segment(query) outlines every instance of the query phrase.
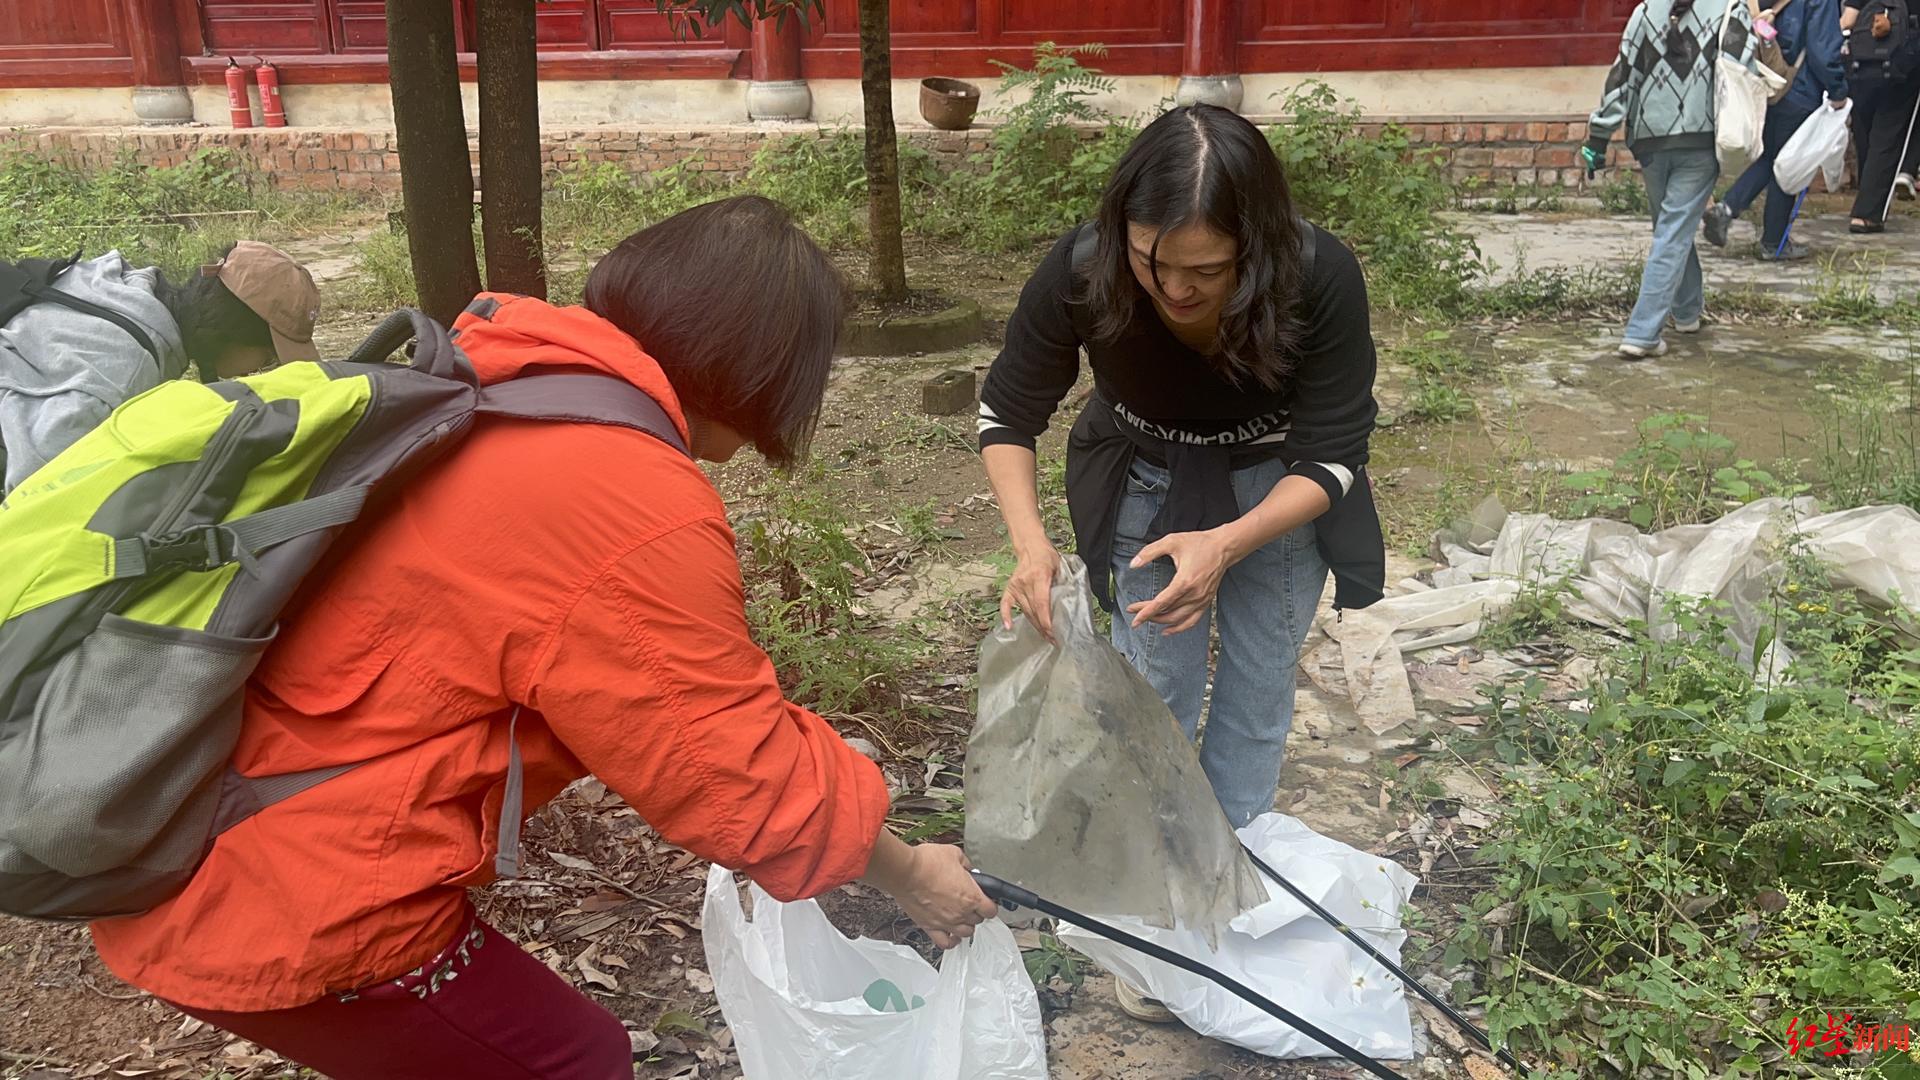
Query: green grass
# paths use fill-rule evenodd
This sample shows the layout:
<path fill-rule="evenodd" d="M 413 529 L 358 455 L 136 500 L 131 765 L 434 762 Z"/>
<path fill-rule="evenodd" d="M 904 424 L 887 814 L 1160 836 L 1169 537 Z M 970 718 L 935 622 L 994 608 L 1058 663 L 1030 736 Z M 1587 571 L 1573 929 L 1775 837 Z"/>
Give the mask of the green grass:
<path fill-rule="evenodd" d="M 91 256 L 117 249 L 136 265 L 157 265 L 178 283 L 238 239 L 280 240 L 366 215 L 366 208 L 341 197 L 276 192 L 263 177 L 240 167 L 230 152 L 212 149 L 200 151 L 184 164 L 166 168 L 142 165 L 127 156 L 105 170 L 89 171 L 0 146 L 0 259 L 69 255 L 78 249 Z"/>

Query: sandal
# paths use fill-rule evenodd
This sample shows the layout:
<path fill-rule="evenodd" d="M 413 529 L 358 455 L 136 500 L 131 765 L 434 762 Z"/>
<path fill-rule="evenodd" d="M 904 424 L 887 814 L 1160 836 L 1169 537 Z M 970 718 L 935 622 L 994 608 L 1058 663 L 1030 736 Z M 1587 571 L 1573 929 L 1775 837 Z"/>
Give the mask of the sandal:
<path fill-rule="evenodd" d="M 1872 222 L 1860 220 L 1854 220 L 1849 223 L 1849 233 L 1857 235 L 1867 235 L 1880 234 L 1886 231 L 1885 222 Z"/>

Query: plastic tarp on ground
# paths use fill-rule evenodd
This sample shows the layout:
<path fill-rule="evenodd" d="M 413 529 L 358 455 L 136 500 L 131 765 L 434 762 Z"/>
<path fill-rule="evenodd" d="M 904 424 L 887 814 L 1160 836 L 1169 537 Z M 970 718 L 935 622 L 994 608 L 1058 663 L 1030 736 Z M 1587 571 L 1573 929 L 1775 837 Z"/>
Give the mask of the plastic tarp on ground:
<path fill-rule="evenodd" d="M 1267 882 L 1268 901 L 1234 919 L 1215 949 L 1198 932 L 1155 929 L 1136 919 L 1110 918 L 1103 921 L 1208 964 L 1256 989 L 1291 1012 L 1375 1058 L 1406 1059 L 1413 1053 L 1411 1022 L 1404 988 L 1396 978 L 1277 886 Z M 1417 882 L 1398 864 L 1320 835 L 1295 818 L 1272 812 L 1257 818 L 1238 834 L 1261 859 L 1396 962 L 1406 937 L 1399 916 Z M 1146 990 L 1196 1032 L 1274 1057 L 1332 1056 L 1332 1051 L 1208 980 L 1080 929 L 1063 925 L 1060 937 L 1113 973 Z"/>
<path fill-rule="evenodd" d="M 1440 537 L 1438 547 L 1448 565 L 1435 573 L 1433 586 L 1409 578 L 1395 594 L 1369 608 L 1321 617 L 1320 626 L 1333 643 L 1309 655 L 1308 663 L 1335 669 L 1314 674 L 1321 685 L 1343 685 L 1366 726 L 1378 735 L 1414 718 L 1415 708 L 1404 655 L 1471 639 L 1527 586 L 1564 581 L 1574 590 L 1566 609 L 1573 615 L 1613 631 L 1638 621 L 1657 635 L 1671 631 L 1662 608 L 1667 597 L 1707 598 L 1727 604 L 1736 644 L 1750 657 L 1761 623 L 1768 591 L 1781 572 L 1783 553 L 1791 540 L 1829 567 L 1834 585 L 1856 590 L 1867 603 L 1899 613 L 1895 621 L 1912 628 L 1911 606 L 1920 598 L 1920 515 L 1905 506 L 1871 506 L 1821 514 L 1811 499 L 1762 499 L 1744 506 L 1714 522 L 1643 534 L 1629 525 L 1605 519 L 1561 520 L 1538 514 L 1508 514 L 1491 500 L 1476 511 L 1474 520 Z M 1788 658 L 1772 654 L 1764 659 L 1775 670 Z"/>
<path fill-rule="evenodd" d="M 1211 935 L 1267 897 L 1257 871 L 1247 861 L 1190 744 L 1157 692 L 1095 628 L 1086 569 L 1078 558 L 1066 557 L 1052 592 L 1052 625 L 1059 643 L 1049 642 L 1024 616 L 986 638 L 981 647 L 978 719 L 969 743 L 965 774 L 967 852 L 974 866 L 1078 911 L 1133 917 L 1159 927 L 1183 926 Z"/>

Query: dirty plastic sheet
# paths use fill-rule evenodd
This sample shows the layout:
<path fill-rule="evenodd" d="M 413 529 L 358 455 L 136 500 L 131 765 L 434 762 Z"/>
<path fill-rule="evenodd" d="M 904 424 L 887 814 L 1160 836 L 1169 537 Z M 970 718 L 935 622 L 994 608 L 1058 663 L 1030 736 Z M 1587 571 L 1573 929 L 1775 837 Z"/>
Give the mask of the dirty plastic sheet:
<path fill-rule="evenodd" d="M 1866 602 L 1890 611 L 1895 624 L 1914 630 L 1913 604 L 1920 595 L 1920 515 L 1905 506 L 1869 506 L 1820 515 L 1812 499 L 1774 499 L 1750 503 L 1709 524 L 1685 525 L 1646 535 L 1621 522 L 1599 519 L 1567 521 L 1536 514 L 1508 514 L 1490 499 L 1454 534 L 1443 536 L 1438 548 L 1451 564 L 1434 574 L 1440 588 L 1395 587 L 1397 593 L 1369 608 L 1321 619 L 1321 627 L 1339 648 L 1313 652 L 1308 663 L 1339 663 L 1339 679 L 1310 671 L 1318 685 L 1343 684 L 1366 726 L 1378 735 L 1414 717 L 1414 701 L 1406 670 L 1405 654 L 1471 640 L 1528 585 L 1565 580 L 1575 593 L 1566 606 L 1572 615 L 1613 631 L 1640 622 L 1658 637 L 1674 632 L 1663 606 L 1667 597 L 1711 598 L 1727 606 L 1735 645 L 1750 659 L 1785 545 L 1795 538 L 1830 568 L 1833 584 L 1857 591 Z M 1763 658 L 1775 672 L 1788 658 L 1776 653 Z"/>
<path fill-rule="evenodd" d="M 1157 692 L 1094 627 L 1086 568 L 1078 558 L 1066 557 L 1052 592 L 1052 617 L 1058 645 L 1049 642 L 1022 616 L 981 644 L 979 716 L 967 749 L 965 847 L 974 866 L 1076 910 L 1129 916 L 1162 928 L 1186 927 L 1210 936 L 1267 897 L 1257 872 L 1245 858 L 1192 747 Z"/>
<path fill-rule="evenodd" d="M 1385 967 L 1365 955 L 1277 885 L 1265 881 L 1267 901 L 1235 919 L 1214 949 L 1197 933 L 1155 929 L 1132 919 L 1108 918 L 1103 921 L 1212 966 L 1366 1054 L 1381 1059 L 1407 1059 L 1413 1055 L 1411 1021 L 1404 987 Z M 1296 818 L 1274 812 L 1257 818 L 1238 835 L 1271 867 L 1396 962 L 1406 934 L 1399 920 L 1417 879 L 1397 864 L 1314 832 Z M 1332 1056 L 1332 1051 L 1210 981 L 1078 928 L 1063 925 L 1059 937 L 1115 975 L 1143 988 L 1196 1032 L 1272 1057 Z"/>

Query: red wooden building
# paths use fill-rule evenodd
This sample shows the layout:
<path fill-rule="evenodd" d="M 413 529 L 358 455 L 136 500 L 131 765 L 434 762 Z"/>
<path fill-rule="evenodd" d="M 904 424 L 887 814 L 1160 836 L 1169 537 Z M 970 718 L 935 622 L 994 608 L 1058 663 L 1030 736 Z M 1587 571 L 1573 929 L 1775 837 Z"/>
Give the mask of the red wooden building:
<path fill-rule="evenodd" d="M 1554 67 L 1606 63 L 1633 0 L 892 0 L 896 76 L 992 76 L 991 60 L 1023 61 L 1037 42 L 1102 42 L 1112 51 L 1101 67 L 1119 76 L 1182 76 L 1200 96 L 1237 96 L 1240 76 L 1262 73 Z M 385 82 L 383 0 L 7 0 L 0 4 L 0 89 L 132 87 L 137 118 L 157 122 L 192 118 L 189 88 L 219 84 L 226 56 L 271 58 L 289 87 Z M 727 80 L 805 87 L 805 80 L 851 79 L 858 75 L 856 0 L 830 0 L 809 34 L 727 26 L 699 40 L 679 36 L 650 0 L 542 0 L 538 7 L 542 78 L 560 80 Z M 463 43 L 471 39 L 472 0 L 452 1 Z"/>

